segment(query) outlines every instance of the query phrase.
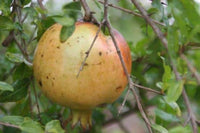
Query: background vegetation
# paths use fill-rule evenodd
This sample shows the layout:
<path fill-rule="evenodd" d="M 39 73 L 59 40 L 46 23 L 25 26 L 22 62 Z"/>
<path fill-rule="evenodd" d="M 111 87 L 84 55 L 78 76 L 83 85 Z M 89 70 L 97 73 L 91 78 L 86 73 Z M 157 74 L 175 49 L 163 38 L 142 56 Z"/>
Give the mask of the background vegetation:
<path fill-rule="evenodd" d="M 158 0 L 148 1 L 148 6 L 141 0 L 142 10 L 149 13 L 145 16 L 134 2 L 136 0 L 108 0 L 113 5 L 109 5 L 109 18 L 112 26 L 122 33 L 129 45 L 132 55 L 132 77 L 134 89 L 139 97 L 150 122 L 150 127 L 152 132 L 173 133 L 195 133 L 200 132 L 200 74 L 200 9 L 200 5 L 197 1 L 189 0 L 168 0 L 163 3 Z M 126 89 L 118 100 L 112 104 L 107 105 L 103 108 L 96 108 L 93 113 L 93 120 L 94 124 L 92 129 L 84 131 L 78 126 L 72 129 L 70 123 L 62 124 L 69 118 L 70 112 L 69 108 L 62 107 L 50 101 L 42 94 L 34 80 L 32 67 L 32 63 L 34 51 L 39 40 L 44 31 L 54 23 L 59 23 L 65 26 L 71 26 L 69 19 L 76 21 L 84 16 L 84 12 L 79 2 L 74 2 L 67 0 L 61 2 L 50 0 L 43 2 L 40 0 L 36 1 L 26 0 L 0 0 L 0 100 L 0 133 L 44 133 L 42 132 L 56 133 L 69 132 L 67 133 L 88 132 L 94 132 L 96 133 L 105 132 L 104 127 L 114 122 L 118 123 L 121 129 L 119 132 L 126 132 L 135 133 L 134 129 L 127 130 L 125 125 L 120 121 L 126 116 L 135 112 L 142 121 L 141 111 L 136 104 L 135 97 Z M 90 8 L 99 22 L 103 19 L 104 8 L 102 3 L 97 0 L 87 0 Z M 142 132 L 148 132 L 148 125 L 142 124 L 143 128 Z M 126 101 L 125 105 L 120 108 L 124 98 Z M 118 117 L 118 111 L 122 109 L 120 114 Z M 156 32 L 155 27 L 161 30 Z M 154 20 L 152 25 L 151 20 Z"/>

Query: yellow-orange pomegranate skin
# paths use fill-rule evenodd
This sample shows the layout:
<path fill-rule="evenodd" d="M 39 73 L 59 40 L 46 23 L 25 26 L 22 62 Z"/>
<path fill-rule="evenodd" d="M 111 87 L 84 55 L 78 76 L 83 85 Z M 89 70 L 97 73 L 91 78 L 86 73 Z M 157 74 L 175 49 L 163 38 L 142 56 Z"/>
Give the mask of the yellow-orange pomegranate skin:
<path fill-rule="evenodd" d="M 42 36 L 38 44 L 34 57 L 33 67 L 34 71 L 34 75 L 37 81 L 40 88 L 47 97 L 53 101 L 61 105 L 66 106 L 72 109 L 73 120 L 73 124 L 80 120 L 83 127 L 87 127 L 87 124 L 91 125 L 90 115 L 92 109 L 99 105 L 107 103 L 111 103 L 117 99 L 125 88 L 127 84 L 127 79 L 122 66 L 116 50 L 114 45 L 110 36 L 107 36 L 100 32 L 88 57 L 84 66 L 78 77 L 77 75 L 88 50 L 91 45 L 94 38 L 98 30 L 97 26 L 91 23 L 85 22 L 77 22 L 75 25 L 75 30 L 71 36 L 63 43 L 60 40 L 60 34 L 62 26 L 59 24 L 55 24 L 48 29 Z M 131 56 L 129 48 L 126 42 L 120 33 L 114 30 L 114 35 L 116 39 L 124 61 L 129 73 L 131 72 Z"/>

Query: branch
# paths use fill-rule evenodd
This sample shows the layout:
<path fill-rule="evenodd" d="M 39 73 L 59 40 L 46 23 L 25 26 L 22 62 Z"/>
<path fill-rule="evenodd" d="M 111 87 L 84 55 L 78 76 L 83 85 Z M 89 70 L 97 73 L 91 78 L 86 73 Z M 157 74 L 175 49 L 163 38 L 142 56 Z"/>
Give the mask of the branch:
<path fill-rule="evenodd" d="M 114 5 L 109 3 L 108 6 L 109 6 L 122 11 L 126 13 L 133 14 L 131 15 L 137 16 L 143 18 L 145 18 L 140 14 L 127 9 L 120 7 Z M 162 26 L 167 26 L 165 24 L 155 20 L 152 20 L 153 22 Z M 99 0 L 98 1 L 99 3 L 104 4 L 104 2 Z"/>
<path fill-rule="evenodd" d="M 157 91 L 148 87 L 143 86 L 133 83 L 133 86 L 143 89 L 147 91 L 155 93 L 161 95 L 163 95 L 163 92 L 159 91 Z"/>
<path fill-rule="evenodd" d="M 20 129 L 20 127 L 12 124 L 1 122 L 0 121 L 0 125 L 9 126 L 7 127 L 12 127 Z"/>
<path fill-rule="evenodd" d="M 141 6 L 140 5 L 136 0 L 131 0 L 132 2 L 141 13 L 143 15 L 147 22 L 152 28 L 162 43 L 165 48 L 166 48 L 167 52 L 169 52 L 168 47 L 168 43 L 166 39 L 161 31 L 149 17 L 147 13 L 143 7 Z M 183 87 L 182 95 L 186 104 L 186 105 L 188 112 L 189 117 L 190 115 L 191 126 L 192 124 L 193 133 L 197 133 L 198 132 L 197 129 L 197 124 L 193 113 L 190 105 L 189 99 L 186 92 L 185 93 L 185 88 Z M 181 80 L 181 78 L 179 72 L 178 72 L 176 67 L 174 63 L 171 58 L 170 53 L 169 55 L 169 59 L 173 70 L 175 74 L 176 78 L 177 81 Z"/>
<path fill-rule="evenodd" d="M 195 77 L 198 84 L 199 86 L 200 84 L 200 75 L 199 75 L 197 70 L 191 63 L 184 54 L 181 54 L 180 57 L 186 62 L 189 69 Z"/>
<path fill-rule="evenodd" d="M 33 87 L 34 97 L 35 95 L 36 106 L 37 108 L 39 121 L 41 122 L 40 111 L 40 107 L 39 106 L 37 92 L 36 91 L 34 79 L 32 81 Z"/>
<path fill-rule="evenodd" d="M 105 0 L 104 3 L 104 15 L 105 23 L 107 27 L 113 42 L 117 52 L 118 56 L 120 59 L 122 66 L 127 78 L 128 82 L 128 89 L 130 89 L 132 91 L 137 103 L 138 109 L 139 109 L 142 116 L 145 122 L 150 133 L 152 133 L 151 125 L 149 120 L 146 115 L 144 111 L 140 101 L 139 98 L 139 97 L 136 92 L 132 85 L 132 83 L 133 83 L 131 78 L 129 74 L 124 61 L 120 50 L 116 40 L 114 36 L 113 30 L 110 23 L 108 19 L 108 0 Z"/>
<path fill-rule="evenodd" d="M 91 51 L 98 36 L 101 30 L 102 24 L 103 26 L 104 21 L 102 21 L 99 26 L 99 28 L 92 42 L 92 43 L 89 48 L 87 52 L 85 52 L 86 55 L 82 63 L 80 68 L 76 77 L 79 78 L 77 77 L 81 74 L 80 73 L 83 69 L 87 59 Z"/>
<path fill-rule="evenodd" d="M 85 12 L 84 21 L 90 22 L 91 21 L 95 22 L 94 23 L 99 25 L 99 23 L 95 17 L 94 16 L 92 11 L 91 13 L 91 11 L 86 1 L 87 0 L 80 0 L 82 6 Z"/>
<path fill-rule="evenodd" d="M 39 5 L 42 10 L 46 10 L 46 9 L 43 4 L 42 1 L 44 0 L 37 0 L 37 1 Z"/>

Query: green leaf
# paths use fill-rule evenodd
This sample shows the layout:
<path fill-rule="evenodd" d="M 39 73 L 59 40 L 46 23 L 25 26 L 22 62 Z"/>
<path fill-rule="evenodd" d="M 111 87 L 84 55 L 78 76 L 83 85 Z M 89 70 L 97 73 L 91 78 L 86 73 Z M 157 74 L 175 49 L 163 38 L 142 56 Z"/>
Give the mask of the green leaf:
<path fill-rule="evenodd" d="M 75 29 L 75 26 L 73 25 L 71 26 L 63 26 L 61 30 L 60 37 L 60 41 L 63 42 L 64 42 L 71 36 Z"/>
<path fill-rule="evenodd" d="M 37 22 L 38 31 L 37 34 L 37 39 L 39 40 L 43 33 L 51 26 L 56 23 L 52 17 L 51 16 L 49 17 L 44 18 L 46 19 L 42 19 L 42 20 Z"/>
<path fill-rule="evenodd" d="M 0 117 L 0 121 L 3 122 L 8 123 L 19 126 L 23 121 L 25 119 L 21 116 L 2 116 L 4 117 Z"/>
<path fill-rule="evenodd" d="M 24 6 L 30 3 L 32 1 L 30 0 L 20 0 L 22 6 Z"/>
<path fill-rule="evenodd" d="M 5 16 L 9 16 L 10 12 L 10 7 L 13 0 L 0 0 L 0 4 L 1 2 L 0 7 L 0 11 L 2 11 Z"/>
<path fill-rule="evenodd" d="M 0 31 L 3 30 L 11 30 L 15 28 L 14 24 L 8 17 L 2 16 L 0 14 Z"/>
<path fill-rule="evenodd" d="M 165 58 L 163 57 L 160 58 L 163 60 L 164 73 L 162 77 L 162 83 L 163 81 L 162 87 L 163 91 L 167 90 L 169 87 L 170 83 L 169 83 L 173 78 L 172 79 L 173 76 L 170 66 L 166 65 L 165 62 Z"/>
<path fill-rule="evenodd" d="M 37 122 L 32 120 L 33 119 L 31 119 L 27 117 L 25 117 L 23 122 L 24 123 L 20 124 L 20 129 L 25 132 L 28 133 L 44 133 L 44 131 L 40 124 L 40 123 Z"/>
<path fill-rule="evenodd" d="M 42 127 L 39 122 L 34 121 L 28 117 L 16 116 L 3 116 L 5 117 L 0 117 L 0 121 L 3 122 L 15 125 L 19 127 L 21 131 L 22 130 L 23 132 L 30 133 L 44 133 L 44 131 Z"/>
<path fill-rule="evenodd" d="M 174 110 L 176 111 L 176 115 L 180 117 L 181 115 L 181 111 L 179 105 L 175 102 L 170 102 L 166 101 L 169 106 Z"/>
<path fill-rule="evenodd" d="M 77 20 L 79 14 L 81 14 L 81 5 L 79 1 L 77 2 L 71 2 L 67 4 L 64 6 L 63 5 L 63 10 L 65 14 L 66 15 L 67 15 L 75 20 Z"/>
<path fill-rule="evenodd" d="M 177 126 L 169 130 L 169 133 L 192 133 L 191 127 L 189 126 L 184 126 L 186 127 L 181 126 Z"/>
<path fill-rule="evenodd" d="M 18 66 L 17 66 L 12 76 L 13 76 L 13 79 L 14 81 L 22 79 L 31 77 L 33 73 L 33 70 L 24 63 L 22 63 Z"/>
<path fill-rule="evenodd" d="M 0 93 L 0 102 L 14 102 L 20 100 L 26 96 L 27 95 L 28 87 L 30 83 L 30 79 L 28 78 L 24 78 L 26 79 L 18 80 L 15 82 L 14 82 L 12 86 L 13 86 L 14 90 L 13 92 L 8 92 L 8 91 Z"/>
<path fill-rule="evenodd" d="M 65 133 L 65 132 L 62 128 L 59 121 L 57 120 L 53 120 L 49 122 L 48 122 L 45 127 L 45 132 L 52 133 Z"/>
<path fill-rule="evenodd" d="M 73 2 L 67 3 L 64 7 L 63 5 L 63 9 L 67 9 L 76 10 L 81 10 L 81 5 L 80 1 L 76 1 L 78 2 Z"/>
<path fill-rule="evenodd" d="M 180 121 L 177 117 L 173 115 L 163 111 L 157 108 L 156 108 L 155 112 L 156 116 L 157 116 L 162 119 L 169 122 L 179 122 Z"/>
<path fill-rule="evenodd" d="M 161 133 L 168 133 L 167 129 L 160 125 L 154 124 L 150 125 L 152 126 L 152 128 L 160 132 Z"/>
<path fill-rule="evenodd" d="M 23 55 L 21 54 L 16 53 L 6 52 L 6 58 L 12 62 L 17 63 L 22 63 L 24 60 Z"/>
<path fill-rule="evenodd" d="M 168 87 L 167 96 L 166 100 L 169 102 L 173 102 L 177 101 L 180 96 L 181 95 L 184 83 L 183 81 L 175 81 L 171 83 L 169 89 Z"/>
<path fill-rule="evenodd" d="M 173 59 L 174 58 L 175 58 L 178 53 L 179 47 L 179 42 L 178 29 L 174 27 L 168 27 L 168 31 L 167 34 L 168 32 L 167 36 L 168 44 L 169 53 Z"/>
<path fill-rule="evenodd" d="M 12 86 L 9 84 L 5 82 L 0 81 L 0 92 L 7 91 L 13 91 L 14 90 Z"/>
<path fill-rule="evenodd" d="M 75 22 L 73 18 L 69 17 L 61 16 L 53 16 L 51 17 L 55 20 L 54 21 L 64 26 L 70 26 L 74 25 L 74 21 Z"/>

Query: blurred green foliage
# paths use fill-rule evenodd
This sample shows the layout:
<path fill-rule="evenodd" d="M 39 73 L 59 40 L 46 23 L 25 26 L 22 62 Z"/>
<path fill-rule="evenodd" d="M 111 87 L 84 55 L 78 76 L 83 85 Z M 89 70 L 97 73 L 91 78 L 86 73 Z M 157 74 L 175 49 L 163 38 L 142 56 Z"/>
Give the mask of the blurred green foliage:
<path fill-rule="evenodd" d="M 73 33 L 75 20 L 83 18 L 83 11 L 79 2 L 63 2 L 59 5 L 54 0 L 48 0 L 45 6 L 47 10 L 42 10 L 35 1 L 27 0 L 0 0 L 0 43 L 6 46 L 0 45 L 0 122 L 9 123 L 11 127 L 3 126 L 0 127 L 0 133 L 36 133 L 42 133 L 46 132 L 57 133 L 64 133 L 63 126 L 69 133 L 86 132 L 102 133 L 102 129 L 109 121 L 107 112 L 110 112 L 112 118 L 118 122 L 123 119 L 122 115 L 118 117 L 118 110 L 126 94 L 127 90 L 123 92 L 120 98 L 112 104 L 107 105 L 103 108 L 96 108 L 92 114 L 94 125 L 90 131 L 84 131 L 78 126 L 72 129 L 68 120 L 70 116 L 70 109 L 62 107 L 50 101 L 43 95 L 34 81 L 32 69 L 30 63 L 33 59 L 34 51 L 39 40 L 45 30 L 56 22 L 62 24 L 63 28 L 60 37 L 61 41 L 65 40 Z M 194 77 L 194 73 L 187 68 L 187 63 L 180 57 L 180 53 L 185 54 L 189 61 L 196 69 L 198 74 L 200 70 L 200 13 L 199 9 L 200 5 L 192 0 L 168 0 L 167 5 L 162 5 L 159 0 L 154 0 L 150 7 L 146 8 L 151 18 L 163 23 L 167 26 L 159 26 L 168 40 L 169 52 L 168 54 L 165 49 L 151 28 L 144 19 L 127 13 L 111 7 L 109 9 L 109 18 L 112 24 L 126 39 L 131 51 L 132 57 L 132 74 L 134 82 L 154 89 L 163 92 L 164 95 L 153 94 L 141 89 L 136 88 L 143 104 L 147 107 L 154 106 L 153 118 L 149 118 L 155 123 L 151 126 L 155 132 L 168 133 L 191 133 L 192 129 L 189 125 L 184 127 L 180 126 L 187 120 L 187 109 L 181 95 L 184 86 L 189 97 L 196 119 L 200 119 L 200 86 Z M 89 5 L 95 16 L 100 21 L 103 17 L 103 5 L 96 0 L 88 0 Z M 112 4 L 131 10 L 138 13 L 138 10 L 127 0 L 118 0 L 120 1 L 111 0 Z M 132 111 L 138 112 L 134 102 L 134 98 L 129 98 L 124 107 L 125 113 Z M 177 82 L 169 60 L 169 54 L 183 79 Z M 10 36 L 8 43 L 4 41 Z"/>

